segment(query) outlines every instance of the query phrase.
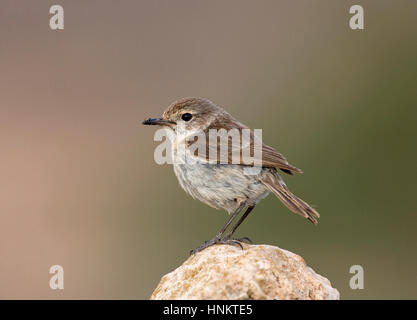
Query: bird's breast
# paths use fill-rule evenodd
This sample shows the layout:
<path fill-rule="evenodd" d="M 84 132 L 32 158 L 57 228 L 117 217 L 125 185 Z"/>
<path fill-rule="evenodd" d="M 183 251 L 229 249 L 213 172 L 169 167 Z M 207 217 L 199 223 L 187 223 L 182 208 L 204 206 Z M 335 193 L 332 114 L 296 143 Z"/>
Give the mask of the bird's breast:
<path fill-rule="evenodd" d="M 217 209 L 224 209 L 230 212 L 236 210 L 242 200 L 249 205 L 254 204 L 266 196 L 269 192 L 265 186 L 259 181 L 258 176 L 246 174 L 243 166 L 230 164 L 213 164 L 202 161 L 196 158 L 194 163 L 174 163 L 174 171 L 182 188 L 191 196 Z"/>

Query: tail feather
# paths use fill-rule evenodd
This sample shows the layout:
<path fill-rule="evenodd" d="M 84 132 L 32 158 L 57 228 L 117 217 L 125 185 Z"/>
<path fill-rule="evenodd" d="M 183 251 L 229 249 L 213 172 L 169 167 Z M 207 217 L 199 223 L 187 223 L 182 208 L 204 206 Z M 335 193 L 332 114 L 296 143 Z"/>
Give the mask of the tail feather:
<path fill-rule="evenodd" d="M 318 224 L 317 218 L 321 217 L 318 212 L 303 200 L 299 198 L 289 191 L 284 182 L 278 174 L 275 175 L 269 175 L 261 179 L 261 182 L 272 192 L 293 212 L 297 214 L 306 218 L 314 224 Z"/>

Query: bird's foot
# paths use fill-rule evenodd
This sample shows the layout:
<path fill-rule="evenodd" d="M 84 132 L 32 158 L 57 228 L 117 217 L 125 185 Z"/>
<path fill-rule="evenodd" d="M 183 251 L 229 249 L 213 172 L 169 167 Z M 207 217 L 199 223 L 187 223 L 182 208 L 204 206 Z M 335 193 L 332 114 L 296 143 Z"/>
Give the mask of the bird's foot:
<path fill-rule="evenodd" d="M 190 251 L 190 255 L 193 255 L 203 250 L 208 247 L 218 243 L 222 240 L 221 239 L 216 237 L 210 240 L 207 240 L 201 244 L 201 245 Z"/>
<path fill-rule="evenodd" d="M 234 238 L 230 237 L 233 236 L 229 234 L 227 235 L 222 239 L 225 240 L 232 240 L 244 243 L 253 244 L 253 241 L 248 237 Z"/>
<path fill-rule="evenodd" d="M 207 240 L 202 244 L 198 247 L 190 251 L 190 255 L 196 254 L 197 253 L 205 249 L 206 248 L 216 244 L 222 244 L 239 246 L 243 251 L 243 247 L 241 243 L 245 243 L 245 241 L 249 243 L 253 243 L 252 242 L 248 237 L 236 238 L 231 238 L 227 236 L 223 238 L 220 238 L 216 237 L 210 240 Z"/>
<path fill-rule="evenodd" d="M 253 244 L 253 241 L 248 237 L 243 237 L 239 238 L 232 238 L 232 240 L 234 240 L 244 243 Z"/>

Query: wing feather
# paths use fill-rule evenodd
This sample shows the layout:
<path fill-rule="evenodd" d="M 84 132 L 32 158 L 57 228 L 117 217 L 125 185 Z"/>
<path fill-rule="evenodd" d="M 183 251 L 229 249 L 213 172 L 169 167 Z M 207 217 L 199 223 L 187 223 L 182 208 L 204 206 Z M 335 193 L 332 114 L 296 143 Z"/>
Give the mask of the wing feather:
<path fill-rule="evenodd" d="M 224 163 L 237 164 L 249 166 L 253 165 L 244 155 L 254 156 L 258 150 L 254 148 L 261 146 L 262 158 L 262 167 L 277 168 L 288 174 L 293 174 L 293 172 L 302 173 L 302 170 L 288 163 L 285 157 L 271 147 L 259 141 L 259 143 L 255 143 L 255 139 L 259 139 L 254 134 L 253 130 L 250 131 L 250 145 L 243 145 L 241 140 L 239 144 L 233 143 L 233 137 L 229 135 L 227 149 L 222 154 L 221 145 L 219 142 L 214 144 L 209 143 L 209 130 L 214 130 L 227 129 L 225 130 L 237 129 L 242 138 L 242 129 L 249 129 L 249 128 L 228 115 L 227 117 L 219 117 L 216 119 L 204 130 L 205 140 L 200 139 L 196 136 L 192 141 L 186 141 L 189 148 L 192 144 L 194 151 L 194 155 L 203 158 L 207 161 L 218 163 Z M 212 155 L 217 153 L 217 159 L 210 159 L 210 155 Z M 205 148 L 205 154 L 200 151 Z"/>

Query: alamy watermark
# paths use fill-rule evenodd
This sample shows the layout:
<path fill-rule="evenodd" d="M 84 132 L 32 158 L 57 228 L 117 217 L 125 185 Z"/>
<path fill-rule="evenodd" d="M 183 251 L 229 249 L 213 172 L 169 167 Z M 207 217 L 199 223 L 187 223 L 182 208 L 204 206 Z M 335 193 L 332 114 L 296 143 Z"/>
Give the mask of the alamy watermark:
<path fill-rule="evenodd" d="M 154 155 L 154 159 L 157 164 L 186 164 L 193 165 L 197 163 L 216 164 L 235 164 L 244 165 L 244 174 L 253 175 L 259 174 L 262 168 L 262 129 L 232 129 L 228 130 L 224 129 L 211 129 L 207 131 L 200 130 L 196 130 L 186 135 L 178 133 L 171 129 L 165 128 L 161 128 L 156 131 L 154 135 L 154 141 L 162 141 L 162 143 L 155 148 Z"/>
<path fill-rule="evenodd" d="M 54 265 L 50 267 L 49 273 L 53 275 L 50 279 L 49 284 L 50 288 L 53 290 L 62 289 L 60 290 L 64 289 L 64 270 L 62 266 L 58 265 Z"/>
<path fill-rule="evenodd" d="M 362 266 L 360 265 L 352 265 L 349 270 L 350 274 L 354 274 L 353 275 L 350 279 L 349 284 L 350 288 L 354 290 L 360 289 L 364 289 L 364 270 Z"/>
<path fill-rule="evenodd" d="M 63 30 L 64 28 L 64 10 L 62 6 L 60 5 L 52 5 L 49 10 L 49 13 L 52 14 L 52 15 L 49 21 L 49 26 L 51 30 Z"/>

